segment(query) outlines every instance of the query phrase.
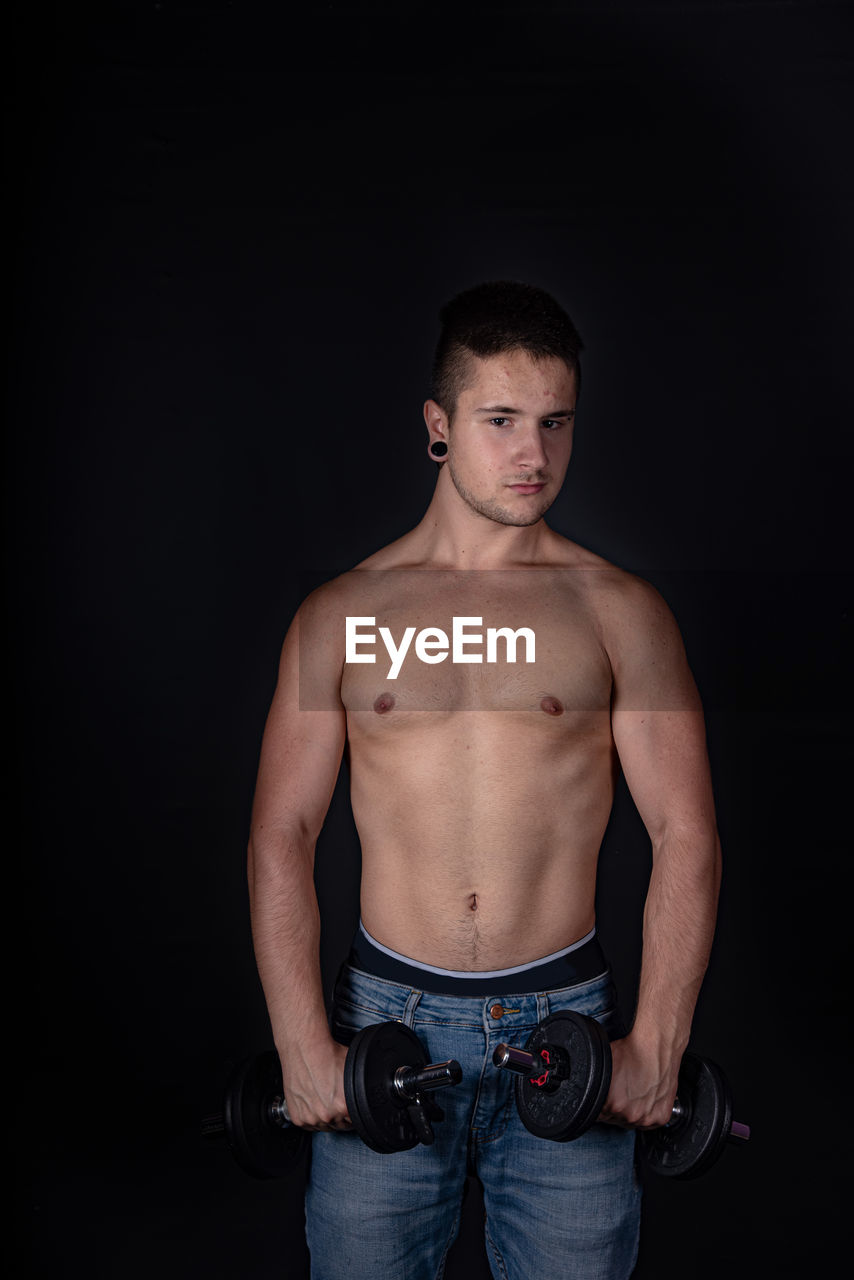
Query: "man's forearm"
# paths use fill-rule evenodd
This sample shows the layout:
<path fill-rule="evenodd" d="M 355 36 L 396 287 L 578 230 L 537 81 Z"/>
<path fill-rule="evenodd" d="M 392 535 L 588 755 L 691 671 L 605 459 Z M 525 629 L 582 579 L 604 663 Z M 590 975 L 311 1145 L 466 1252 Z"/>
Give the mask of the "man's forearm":
<path fill-rule="evenodd" d="M 721 867 L 720 844 L 715 830 L 696 833 L 665 834 L 653 846 L 653 865 L 644 913 L 643 946 L 637 1009 L 632 1033 L 634 1038 L 680 1055 L 687 1047 L 694 1011 L 708 961 L 714 935 Z"/>
<path fill-rule="evenodd" d="M 248 867 L 251 920 L 256 959 L 277 1049 L 296 1043 L 308 1045 L 329 1036 L 322 986 L 319 955 L 320 917 L 313 877 L 314 844 L 302 834 L 294 833 L 258 836 L 254 832 L 249 842 Z"/>

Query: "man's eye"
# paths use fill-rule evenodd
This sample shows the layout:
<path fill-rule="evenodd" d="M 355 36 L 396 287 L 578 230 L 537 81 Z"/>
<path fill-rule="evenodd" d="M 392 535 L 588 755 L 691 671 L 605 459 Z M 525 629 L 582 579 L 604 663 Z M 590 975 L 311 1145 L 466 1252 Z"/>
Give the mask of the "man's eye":
<path fill-rule="evenodd" d="M 492 425 L 503 426 L 507 424 L 509 420 L 503 417 L 496 417 L 490 420 Z"/>
<path fill-rule="evenodd" d="M 545 419 L 547 420 L 543 420 L 542 425 L 550 429 L 555 429 L 561 427 L 563 424 L 561 420 Z"/>

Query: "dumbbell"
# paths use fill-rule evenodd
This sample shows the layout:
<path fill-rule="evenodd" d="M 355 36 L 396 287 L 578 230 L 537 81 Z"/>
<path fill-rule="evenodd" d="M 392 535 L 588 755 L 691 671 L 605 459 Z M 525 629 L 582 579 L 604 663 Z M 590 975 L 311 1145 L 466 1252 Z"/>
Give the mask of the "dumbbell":
<path fill-rule="evenodd" d="M 417 1035 L 402 1023 L 386 1022 L 363 1028 L 353 1039 L 345 1059 L 344 1086 L 348 1112 L 358 1135 L 371 1150 L 387 1154 L 411 1149 L 420 1143 L 428 1146 L 435 1140 L 430 1121 L 441 1121 L 445 1114 L 430 1095 L 438 1089 L 458 1084 L 463 1076 L 460 1064 L 454 1060 L 431 1064 Z M 299 1165 L 310 1143 L 311 1133 L 292 1124 L 286 1109 L 279 1055 L 274 1049 L 241 1061 L 229 1076 L 224 1092 L 222 1113 L 202 1120 L 202 1135 L 207 1138 L 225 1137 L 238 1164 L 255 1178 L 281 1178 Z"/>
<path fill-rule="evenodd" d="M 608 1035 L 596 1020 L 572 1011 L 557 1011 L 538 1024 L 523 1050 L 503 1043 L 493 1053 L 494 1066 L 517 1073 L 515 1093 L 518 1112 L 525 1127 L 537 1136 L 565 1143 L 579 1137 L 597 1120 L 608 1094 L 611 1078 L 611 1053 Z M 687 1052 L 680 1065 L 677 1096 L 670 1121 L 657 1129 L 639 1131 L 639 1145 L 646 1168 L 659 1175 L 683 1179 L 698 1177 L 712 1167 L 728 1142 L 740 1143 L 749 1139 L 749 1127 L 733 1120 L 730 1088 L 722 1070 L 710 1060 Z"/>

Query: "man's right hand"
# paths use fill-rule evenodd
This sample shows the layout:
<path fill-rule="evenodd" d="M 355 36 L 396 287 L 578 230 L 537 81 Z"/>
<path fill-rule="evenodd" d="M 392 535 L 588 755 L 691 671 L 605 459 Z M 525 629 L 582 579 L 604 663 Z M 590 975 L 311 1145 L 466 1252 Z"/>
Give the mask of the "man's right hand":
<path fill-rule="evenodd" d="M 321 1042 L 310 1054 L 303 1046 L 289 1046 L 287 1050 L 280 1051 L 286 1105 L 291 1121 L 295 1126 L 314 1131 L 347 1131 L 353 1128 L 348 1112 L 343 1083 L 347 1048 L 330 1039 L 325 1043 Z"/>

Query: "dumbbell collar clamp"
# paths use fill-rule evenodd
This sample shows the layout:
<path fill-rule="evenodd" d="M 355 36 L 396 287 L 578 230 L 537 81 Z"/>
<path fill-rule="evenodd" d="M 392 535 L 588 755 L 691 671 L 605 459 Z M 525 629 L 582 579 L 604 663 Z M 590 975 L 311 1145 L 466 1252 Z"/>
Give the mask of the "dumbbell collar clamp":
<path fill-rule="evenodd" d="M 493 1062 L 495 1066 L 527 1077 L 529 1082 L 548 1093 L 556 1091 L 564 1079 L 568 1078 L 570 1071 L 570 1063 L 568 1057 L 561 1047 L 553 1044 L 548 1044 L 535 1053 L 506 1044 L 499 1044 L 493 1054 Z"/>

